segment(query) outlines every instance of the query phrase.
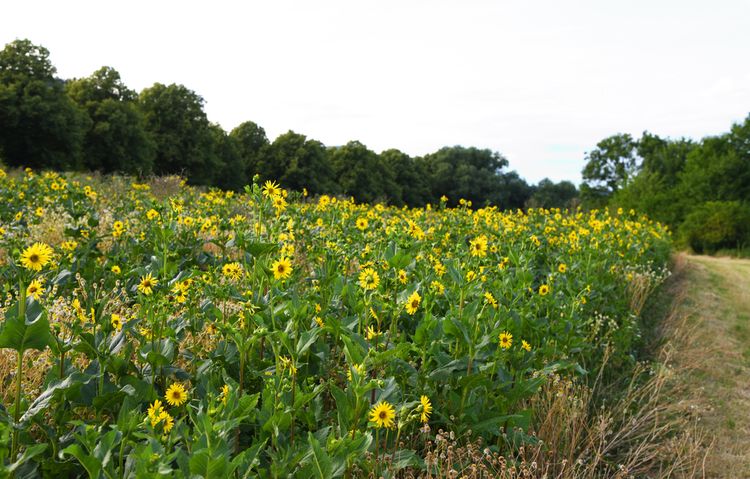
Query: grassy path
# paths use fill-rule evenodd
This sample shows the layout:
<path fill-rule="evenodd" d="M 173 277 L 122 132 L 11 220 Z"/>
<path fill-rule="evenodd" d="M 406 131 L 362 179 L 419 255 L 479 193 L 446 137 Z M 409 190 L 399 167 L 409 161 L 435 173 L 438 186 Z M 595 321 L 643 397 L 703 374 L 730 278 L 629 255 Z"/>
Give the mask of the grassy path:
<path fill-rule="evenodd" d="M 684 324 L 688 330 L 687 339 L 677 346 L 673 367 L 681 372 L 687 387 L 686 397 L 680 399 L 686 411 L 697 416 L 709 439 L 705 445 L 709 449 L 705 461 L 705 478 L 750 478 L 750 260 L 687 256 L 682 285 L 684 296 L 678 307 L 680 314 L 688 318 Z"/>

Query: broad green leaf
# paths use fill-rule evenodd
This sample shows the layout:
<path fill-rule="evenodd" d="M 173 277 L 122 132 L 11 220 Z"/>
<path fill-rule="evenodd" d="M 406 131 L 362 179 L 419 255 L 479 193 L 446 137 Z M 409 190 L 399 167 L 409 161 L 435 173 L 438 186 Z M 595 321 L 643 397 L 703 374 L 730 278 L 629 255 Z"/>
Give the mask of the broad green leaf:
<path fill-rule="evenodd" d="M 0 325 L 0 348 L 6 348 L 13 349 L 20 353 L 29 349 L 44 350 L 50 343 L 52 339 L 46 314 L 39 304 L 31 297 L 26 300 L 25 318 L 19 318 L 18 311 L 19 302 L 13 303 L 6 312 L 5 319 Z"/>

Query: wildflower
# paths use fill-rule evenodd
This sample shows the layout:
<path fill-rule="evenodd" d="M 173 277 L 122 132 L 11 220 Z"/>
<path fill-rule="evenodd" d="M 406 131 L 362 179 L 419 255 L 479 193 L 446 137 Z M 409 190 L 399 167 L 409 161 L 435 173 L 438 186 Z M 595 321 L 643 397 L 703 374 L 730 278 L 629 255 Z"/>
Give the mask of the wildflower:
<path fill-rule="evenodd" d="M 166 411 L 162 410 L 158 420 L 163 421 L 163 430 L 166 434 L 170 432 L 174 425 L 174 420 L 172 416 L 168 413 Z"/>
<path fill-rule="evenodd" d="M 494 308 L 498 308 L 498 304 L 497 301 L 491 293 L 492 292 L 485 292 L 484 295 L 485 301 L 489 304 Z"/>
<path fill-rule="evenodd" d="M 111 268 L 111 272 L 117 275 L 119 275 L 121 272 L 121 268 L 117 265 L 113 265 Z"/>
<path fill-rule="evenodd" d="M 275 279 L 286 279 L 290 277 L 292 272 L 292 267 L 291 262 L 287 257 L 283 257 L 276 261 L 272 265 L 272 271 Z"/>
<path fill-rule="evenodd" d="M 368 226 L 368 220 L 365 218 L 361 217 L 356 220 L 356 226 L 360 231 L 364 231 Z"/>
<path fill-rule="evenodd" d="M 152 209 L 149 210 L 146 215 L 148 220 L 153 220 L 158 217 L 160 216 L 159 212 L 152 208 Z"/>
<path fill-rule="evenodd" d="M 21 257 L 21 264 L 27 269 L 37 271 L 41 271 L 42 268 L 50 262 L 53 252 L 49 246 L 43 243 L 37 242 L 23 251 Z"/>
<path fill-rule="evenodd" d="M 406 306 L 406 310 L 408 314 L 413 315 L 417 310 L 421 302 L 421 298 L 417 291 L 414 291 L 407 300 Z"/>
<path fill-rule="evenodd" d="M 27 296 L 31 296 L 38 301 L 41 297 L 43 290 L 43 286 L 39 280 L 36 279 L 31 282 L 27 288 L 26 292 Z"/>
<path fill-rule="evenodd" d="M 442 295 L 444 293 L 445 289 L 444 285 L 438 281 L 432 281 L 430 285 L 430 287 L 434 290 L 435 290 L 438 295 Z"/>
<path fill-rule="evenodd" d="M 282 369 L 288 369 L 292 375 L 297 374 L 297 369 L 292 358 L 291 360 L 291 358 L 284 356 L 279 357 Z"/>
<path fill-rule="evenodd" d="M 187 393 L 183 385 L 179 383 L 174 383 L 166 390 L 165 397 L 168 403 L 173 406 L 179 406 L 187 401 Z"/>
<path fill-rule="evenodd" d="M 378 331 L 371 325 L 366 328 L 366 334 L 367 340 L 372 340 L 377 337 L 381 335 L 383 333 Z"/>
<path fill-rule="evenodd" d="M 550 291 L 550 286 L 546 284 L 542 284 L 539 288 L 538 293 L 539 291 L 539 295 L 543 296 L 547 295 Z"/>
<path fill-rule="evenodd" d="M 242 266 L 239 262 L 226 263 L 222 268 L 222 272 L 224 276 L 229 278 L 233 280 L 237 280 L 241 278 L 242 274 Z"/>
<path fill-rule="evenodd" d="M 558 265 L 558 269 L 559 273 L 565 273 L 567 270 L 567 266 L 565 263 L 561 263 Z"/>
<path fill-rule="evenodd" d="M 161 418 L 161 414 L 163 411 L 162 404 L 160 400 L 156 399 L 153 404 L 150 405 L 147 411 L 148 418 L 150 419 L 151 425 L 153 428 L 160 422 Z"/>
<path fill-rule="evenodd" d="M 525 350 L 525 351 L 530 352 L 531 350 L 531 346 L 526 340 L 522 340 L 521 348 Z"/>
<path fill-rule="evenodd" d="M 394 421 L 395 417 L 395 409 L 391 404 L 385 401 L 381 401 L 373 406 L 370 411 L 370 422 L 374 423 L 376 428 L 386 427 L 387 428 L 391 428 L 395 425 Z"/>
<path fill-rule="evenodd" d="M 226 405 L 227 403 L 230 390 L 229 386 L 226 384 L 222 386 L 221 391 L 220 399 L 223 404 Z"/>
<path fill-rule="evenodd" d="M 113 328 L 118 332 L 122 330 L 123 323 L 120 315 L 112 313 L 111 318 L 111 323 Z"/>
<path fill-rule="evenodd" d="M 361 377 L 365 375 L 366 371 L 364 364 L 363 363 L 361 364 L 356 364 L 351 366 L 347 371 L 347 378 L 350 382 L 353 381 L 353 377 L 352 370 L 357 373 L 357 375 Z"/>
<path fill-rule="evenodd" d="M 407 272 L 402 269 L 398 271 L 398 279 L 401 284 L 405 284 L 407 281 Z"/>
<path fill-rule="evenodd" d="M 266 181 L 262 189 L 263 195 L 269 198 L 277 197 L 281 195 L 281 189 L 279 185 L 275 182 L 268 180 L 270 181 Z"/>
<path fill-rule="evenodd" d="M 314 319 L 314 320 L 319 327 L 322 328 L 326 325 L 324 323 L 323 321 L 319 316 L 315 316 Z"/>
<path fill-rule="evenodd" d="M 377 288 L 379 284 L 379 275 L 374 269 L 370 268 L 365 268 L 360 272 L 359 277 L 359 285 L 365 290 L 369 290 Z"/>
<path fill-rule="evenodd" d="M 509 349 L 512 345 L 512 338 L 513 340 L 512 334 L 506 331 L 499 335 L 499 342 L 502 349 Z"/>
<path fill-rule="evenodd" d="M 138 290 L 145 295 L 149 295 L 153 293 L 153 288 L 158 284 L 158 280 L 154 278 L 150 272 L 146 276 L 142 276 L 139 284 L 137 288 Z"/>
<path fill-rule="evenodd" d="M 470 241 L 470 251 L 472 256 L 482 257 L 486 256 L 488 247 L 488 238 L 484 235 L 482 235 Z"/>
<path fill-rule="evenodd" d="M 425 423 L 428 422 L 431 413 L 433 408 L 431 403 L 429 399 L 426 395 L 422 395 L 420 398 L 421 412 L 421 422 Z"/>

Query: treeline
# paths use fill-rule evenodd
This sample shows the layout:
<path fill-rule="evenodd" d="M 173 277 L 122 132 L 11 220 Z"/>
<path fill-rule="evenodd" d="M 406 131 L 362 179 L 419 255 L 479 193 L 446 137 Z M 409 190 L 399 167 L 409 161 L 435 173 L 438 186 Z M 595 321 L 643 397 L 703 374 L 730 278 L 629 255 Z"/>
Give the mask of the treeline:
<path fill-rule="evenodd" d="M 587 162 L 582 172 L 584 181 L 581 187 L 581 196 L 584 204 L 592 207 L 606 205 L 638 210 L 670 226 L 681 243 L 697 252 L 713 253 L 722 250 L 742 250 L 750 247 L 750 115 L 741 123 L 732 125 L 727 133 L 694 141 L 685 138 L 671 139 L 644 132 L 639 140 L 627 134 L 617 134 L 603 140 L 586 157 Z"/>
<path fill-rule="evenodd" d="M 0 158 L 6 165 L 63 170 L 84 170 L 145 176 L 151 175 L 180 174 L 193 184 L 215 186 L 227 189 L 240 189 L 258 173 L 262 180 L 276 180 L 284 187 L 313 194 L 338 194 L 351 196 L 362 202 L 384 201 L 396 205 L 420 206 L 437 202 L 444 194 L 452 205 L 461 198 L 471 201 L 475 207 L 491 204 L 504 208 L 568 206 L 574 204 L 579 192 L 572 183 L 544 180 L 531 186 L 514 171 L 506 171 L 509 162 L 498 153 L 485 149 L 458 146 L 446 147 L 426 156 L 414 158 L 394 148 L 377 154 L 356 140 L 341 146 L 328 146 L 291 130 L 270 142 L 262 127 L 250 120 L 227 132 L 207 119 L 200 96 L 183 85 L 157 83 L 139 93 L 127 88 L 116 69 L 104 66 L 87 78 L 64 80 L 56 77 L 56 70 L 49 60 L 49 50 L 25 40 L 15 40 L 0 51 Z"/>

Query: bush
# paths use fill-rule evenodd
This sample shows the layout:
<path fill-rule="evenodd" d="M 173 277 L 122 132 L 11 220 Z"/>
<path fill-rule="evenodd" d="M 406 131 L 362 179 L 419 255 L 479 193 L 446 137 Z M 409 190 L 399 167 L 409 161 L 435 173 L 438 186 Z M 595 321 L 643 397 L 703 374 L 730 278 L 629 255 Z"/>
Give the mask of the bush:
<path fill-rule="evenodd" d="M 688 215 L 679 230 L 681 241 L 698 253 L 714 253 L 720 249 L 741 249 L 750 239 L 750 205 L 736 201 L 713 201 L 701 204 Z"/>

